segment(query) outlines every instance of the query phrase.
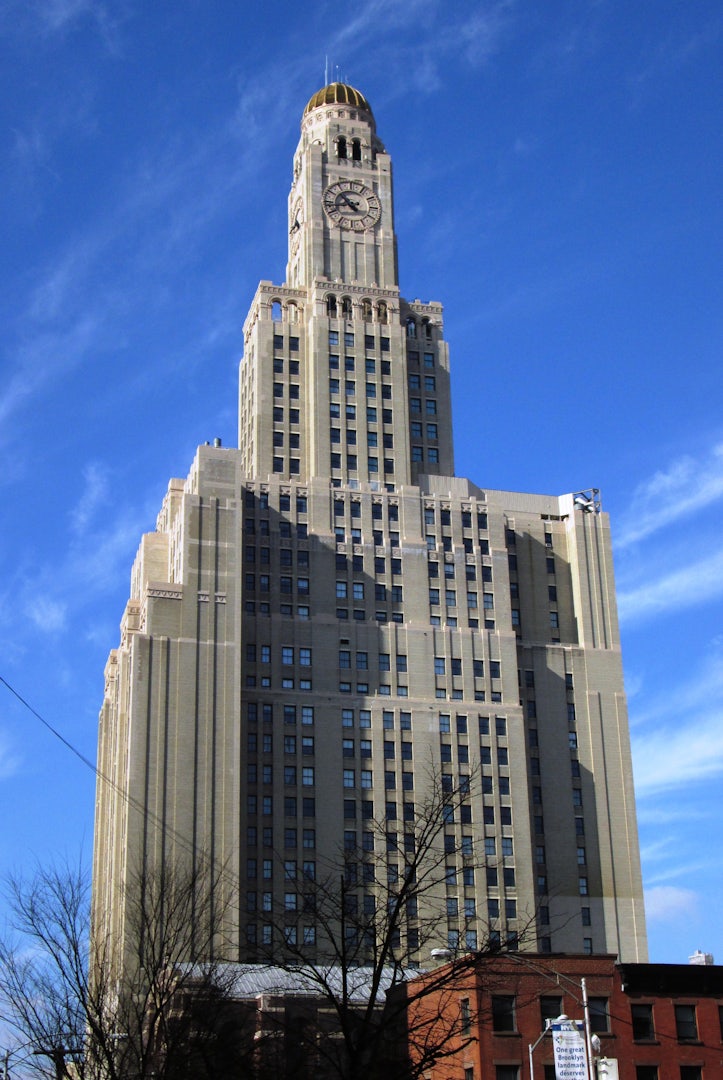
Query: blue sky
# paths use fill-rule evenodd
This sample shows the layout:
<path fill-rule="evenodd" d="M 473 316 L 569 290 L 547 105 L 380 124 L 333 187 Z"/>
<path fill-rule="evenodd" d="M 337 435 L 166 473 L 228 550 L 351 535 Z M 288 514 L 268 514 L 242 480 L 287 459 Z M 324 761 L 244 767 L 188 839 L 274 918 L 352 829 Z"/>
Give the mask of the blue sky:
<path fill-rule="evenodd" d="M 84 755 L 93 760 L 106 654 L 116 643 L 139 534 L 152 528 L 169 476 L 185 476 L 198 443 L 217 436 L 235 444 L 237 368 L 245 314 L 259 279 L 284 280 L 287 198 L 301 111 L 324 80 L 325 55 L 367 96 L 394 164 L 401 286 L 405 296 L 444 302 L 452 359 L 457 471 L 486 487 L 561 493 L 596 485 L 613 522 L 652 960 L 682 962 L 698 947 L 723 957 L 721 790 L 723 772 L 723 380 L 721 376 L 721 67 L 723 8 L 706 0 L 498 0 L 360 0 L 356 5 L 229 2 L 101 0 L 4 0 L 0 3 L 3 188 L 0 374 L 0 674 Z M 53 854 L 91 854 L 94 775 L 0 685 L 0 871 L 21 870 Z"/>

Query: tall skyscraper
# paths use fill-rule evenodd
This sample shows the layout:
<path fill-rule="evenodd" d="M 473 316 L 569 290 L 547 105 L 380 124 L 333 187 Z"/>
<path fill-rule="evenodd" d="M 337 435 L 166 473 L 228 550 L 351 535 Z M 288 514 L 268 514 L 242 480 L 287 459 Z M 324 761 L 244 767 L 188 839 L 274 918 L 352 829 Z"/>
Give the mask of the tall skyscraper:
<path fill-rule="evenodd" d="M 478 920 L 505 940 L 534 916 L 530 946 L 542 951 L 611 952 L 630 962 L 647 959 L 640 865 L 608 521 L 594 489 L 556 497 L 495 491 L 454 475 L 449 360 L 441 306 L 399 296 L 391 163 L 363 94 L 336 82 L 315 93 L 304 110 L 288 205 L 288 265 L 284 285 L 261 281 L 245 323 L 240 377 L 238 449 L 202 445 L 185 480 L 171 480 L 154 532 L 141 539 L 119 646 L 109 657 L 100 726 L 98 786 L 94 878 L 95 917 L 121 939 L 126 927 L 122 883 L 142 864 L 206 855 L 222 866 L 223 918 L 232 956 L 252 959 L 277 931 L 265 911 L 295 907 L 293 888 L 276 865 L 308 865 L 365 842 L 365 821 L 395 820 L 400 830 L 433 785 L 479 777 L 465 813 L 447 826 L 457 852 L 468 842 L 475 864 L 449 866 L 447 918 L 439 944 L 475 948 Z M 312 912 L 304 931 L 312 957 L 316 940 Z"/>

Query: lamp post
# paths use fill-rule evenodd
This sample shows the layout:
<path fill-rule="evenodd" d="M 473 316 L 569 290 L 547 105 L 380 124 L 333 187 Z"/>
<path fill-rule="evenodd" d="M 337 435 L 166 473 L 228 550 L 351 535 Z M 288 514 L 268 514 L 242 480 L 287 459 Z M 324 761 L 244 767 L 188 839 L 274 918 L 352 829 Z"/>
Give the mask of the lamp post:
<path fill-rule="evenodd" d="M 590 1017 L 588 1009 L 588 1003 L 587 988 L 583 979 L 583 1000 L 585 1015 L 583 1023 L 585 1034 L 585 1069 L 588 1080 L 595 1080 L 592 1054 L 600 1052 L 600 1040 L 597 1035 L 590 1036 Z M 535 1080 L 535 1067 L 533 1055 L 539 1044 L 554 1027 L 567 1025 L 568 1028 L 577 1027 L 579 1032 L 579 1021 L 572 1021 L 564 1012 L 554 1020 L 545 1020 L 545 1029 L 535 1040 L 528 1045 L 527 1052 L 530 1057 L 530 1080 Z"/>
<path fill-rule="evenodd" d="M 534 1051 L 542 1040 L 549 1032 L 552 1023 L 568 1019 L 564 1014 L 556 1019 L 558 1021 L 553 1021 L 549 1019 L 545 1019 L 545 1029 L 538 1037 L 534 1043 L 528 1045 L 529 1063 L 530 1080 L 534 1080 L 534 1070 L 533 1055 Z"/>

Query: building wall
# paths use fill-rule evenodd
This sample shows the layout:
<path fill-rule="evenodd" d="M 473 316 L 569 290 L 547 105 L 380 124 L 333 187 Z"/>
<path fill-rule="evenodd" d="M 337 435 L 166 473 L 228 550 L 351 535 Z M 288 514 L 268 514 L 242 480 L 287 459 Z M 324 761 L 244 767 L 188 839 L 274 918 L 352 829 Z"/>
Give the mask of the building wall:
<path fill-rule="evenodd" d="M 458 975 L 444 968 L 414 980 L 396 993 L 406 993 L 411 1004 L 409 1017 L 410 1051 L 417 1060 L 422 1051 L 415 1048 L 414 1031 L 423 1032 L 427 1045 L 444 1045 L 434 1034 L 454 1030 L 454 1038 L 428 1073 L 430 1080 L 450 1080 L 464 1075 L 465 1080 L 529 1080 L 529 1049 L 545 1030 L 545 1019 L 564 1014 L 573 1020 L 584 1020 L 582 980 L 586 982 L 592 1032 L 601 1040 L 598 1057 L 616 1062 L 620 1080 L 693 1080 L 697 1073 L 681 1073 L 682 1069 L 700 1069 L 701 1080 L 720 1076 L 723 1065 L 723 1032 L 720 1025 L 723 1006 L 723 968 L 691 968 L 686 965 L 616 964 L 614 956 L 520 955 L 481 958 L 472 968 Z M 534 1077 L 554 1080 L 554 1055 L 550 1036 L 540 1040 L 532 1057 Z M 471 1022 L 466 1033 L 459 1020 L 468 1011 Z M 692 1015 L 695 1037 L 685 1037 L 693 1032 L 678 1024 L 689 1023 Z M 646 1011 L 639 1006 L 649 1007 L 649 1024 L 646 1028 Z M 427 994 L 424 986 L 441 986 Z M 676 1021 L 676 1007 L 683 1009 Z"/>
<path fill-rule="evenodd" d="M 331 102 L 305 113 L 290 196 L 288 284 L 261 282 L 246 321 L 240 374 L 238 450 L 201 446 L 185 481 L 172 480 L 154 532 L 141 540 L 118 648 L 110 654 L 100 723 L 94 918 L 124 940 L 124 884 L 146 866 L 208 859 L 223 870 L 203 903 L 221 911 L 223 950 L 230 958 L 254 957 L 276 932 L 264 913 L 288 902 L 288 863 L 310 873 L 352 849 L 364 852 L 371 821 L 396 820 L 401 842 L 411 805 L 422 806 L 436 783 L 470 784 L 466 810 L 446 828 L 455 854 L 440 901 L 448 910 L 438 944 L 472 950 L 488 939 L 508 944 L 646 958 L 642 892 L 608 520 L 594 500 L 493 491 L 454 476 L 449 365 L 441 305 L 398 297 L 390 162 L 368 109 Z M 312 941 L 309 920 L 291 906 L 287 919 Z"/>

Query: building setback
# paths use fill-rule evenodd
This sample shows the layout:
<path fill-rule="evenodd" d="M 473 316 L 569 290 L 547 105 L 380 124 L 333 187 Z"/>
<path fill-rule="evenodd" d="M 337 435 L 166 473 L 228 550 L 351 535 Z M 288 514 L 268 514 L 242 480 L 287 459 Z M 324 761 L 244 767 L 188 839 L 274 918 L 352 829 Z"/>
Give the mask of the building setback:
<path fill-rule="evenodd" d="M 238 449 L 202 445 L 185 480 L 171 479 L 154 531 L 141 538 L 118 647 L 109 654 L 100 724 L 94 867 L 94 920 L 120 943 L 127 935 L 124 885 L 144 868 L 209 858 L 222 872 L 199 901 L 221 912 L 223 951 L 229 960 L 253 960 L 286 940 L 316 956 L 321 937 L 312 912 L 297 903 L 296 874 L 309 878 L 343 852 L 357 851 L 362 872 L 373 820 L 391 822 L 405 838 L 433 785 L 469 785 L 469 799 L 450 822 L 439 945 L 470 951 L 491 938 L 540 950 L 614 954 L 629 962 L 646 960 L 646 944 L 631 762 L 608 523 L 595 490 L 550 496 L 495 491 L 454 475 L 449 361 L 441 304 L 403 300 L 398 289 L 391 164 L 364 96 L 337 82 L 314 94 L 304 111 L 288 206 L 288 265 L 284 285 L 261 281 L 246 320 L 240 373 Z M 414 916 L 410 914 L 408 945 L 414 954 Z"/>

